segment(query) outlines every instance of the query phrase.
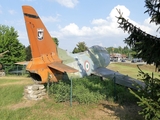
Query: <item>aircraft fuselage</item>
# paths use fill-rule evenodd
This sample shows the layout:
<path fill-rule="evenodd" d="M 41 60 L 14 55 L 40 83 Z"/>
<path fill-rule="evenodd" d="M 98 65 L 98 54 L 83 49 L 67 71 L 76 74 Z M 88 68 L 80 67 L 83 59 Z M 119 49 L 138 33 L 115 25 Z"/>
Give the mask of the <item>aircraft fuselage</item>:
<path fill-rule="evenodd" d="M 97 45 L 90 47 L 87 51 L 79 53 L 74 54 L 70 53 L 67 53 L 67 51 L 63 51 L 62 53 L 62 49 L 59 48 L 58 51 L 60 59 L 64 62 L 63 63 L 78 70 L 80 72 L 72 73 L 71 76 L 76 77 L 74 76 L 78 77 L 83 77 L 89 75 L 91 75 L 95 69 L 99 68 L 100 67 L 107 67 L 109 65 L 110 61 L 110 56 L 105 48 Z M 67 57 L 64 58 L 60 56 L 64 56 L 64 52 L 65 53 L 68 55 L 68 59 L 66 59 Z"/>

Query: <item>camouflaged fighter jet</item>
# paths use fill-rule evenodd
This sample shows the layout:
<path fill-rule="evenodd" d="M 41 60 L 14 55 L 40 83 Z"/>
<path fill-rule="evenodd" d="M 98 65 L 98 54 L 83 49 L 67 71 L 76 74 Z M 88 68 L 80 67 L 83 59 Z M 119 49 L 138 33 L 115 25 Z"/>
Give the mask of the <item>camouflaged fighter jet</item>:
<path fill-rule="evenodd" d="M 27 31 L 32 53 L 32 57 L 31 61 L 27 64 L 26 70 L 28 70 L 30 74 L 33 79 L 42 83 L 46 83 L 48 80 L 48 76 L 50 79 L 50 81 L 54 81 L 55 82 L 61 79 L 66 72 L 68 76 L 79 77 L 83 77 L 89 75 L 90 75 L 95 72 L 96 69 L 101 67 L 105 68 L 109 65 L 110 61 L 110 56 L 106 50 L 106 49 L 98 45 L 90 47 L 87 51 L 81 53 L 75 54 L 69 53 L 66 51 L 57 47 L 38 15 L 34 9 L 30 6 L 22 6 L 25 22 Z"/>
<path fill-rule="evenodd" d="M 49 78 L 51 82 L 56 82 L 61 79 L 65 74 L 69 77 L 82 77 L 93 74 L 102 77 L 112 78 L 112 81 L 116 74 L 117 80 L 116 78 L 115 83 L 121 85 L 135 89 L 137 89 L 133 84 L 135 83 L 144 86 L 144 83 L 135 79 L 131 78 L 130 77 L 105 68 L 109 65 L 110 61 L 110 56 L 106 50 L 106 49 L 100 46 L 96 45 L 89 48 L 84 52 L 76 54 L 73 54 L 66 51 L 62 49 L 57 47 L 41 20 L 40 18 L 34 9 L 30 6 L 22 6 L 25 22 L 31 49 L 32 53 L 32 57 L 31 61 L 27 62 L 27 65 L 26 70 L 29 71 L 30 75 L 34 80 L 39 82 L 40 83 L 44 83 L 48 82 L 48 78 Z"/>

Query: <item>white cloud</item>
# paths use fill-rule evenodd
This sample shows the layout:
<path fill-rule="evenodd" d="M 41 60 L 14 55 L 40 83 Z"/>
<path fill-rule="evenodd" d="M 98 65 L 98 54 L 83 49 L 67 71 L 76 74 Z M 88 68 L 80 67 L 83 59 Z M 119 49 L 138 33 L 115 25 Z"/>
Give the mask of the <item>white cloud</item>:
<path fill-rule="evenodd" d="M 129 19 L 130 13 L 129 8 L 128 10 L 125 6 L 119 5 L 112 9 L 109 15 L 104 18 L 100 18 L 94 19 L 92 20 L 90 25 L 86 26 L 79 27 L 76 23 L 71 23 L 63 27 L 61 25 L 57 28 L 59 28 L 59 31 L 49 31 L 52 37 L 53 36 L 57 37 L 59 41 L 60 45 L 60 47 L 66 49 L 70 51 L 72 51 L 78 42 L 80 42 L 84 41 L 88 47 L 94 45 L 100 45 L 106 47 L 114 46 L 115 47 L 121 46 L 122 47 L 127 45 L 122 41 L 130 35 L 126 32 L 125 34 L 124 31 L 120 28 L 118 28 L 118 25 L 116 16 L 119 16 L 117 9 L 120 9 L 123 13 L 123 17 L 125 17 L 127 19 L 132 23 L 143 30 L 150 34 L 156 35 L 157 26 L 149 23 L 150 19 L 149 18 L 140 23 L 137 22 L 130 19 Z M 46 17 L 43 16 L 41 17 L 43 22 L 54 22 L 59 21 L 59 15 L 55 16 L 57 17 L 50 16 Z M 25 39 L 25 37 L 26 35 L 21 33 L 20 36 L 21 40 Z M 63 1 L 65 0 L 61 0 Z"/>
<path fill-rule="evenodd" d="M 70 8 L 74 8 L 78 3 L 80 1 L 76 0 L 54 0 L 63 6 Z"/>
<path fill-rule="evenodd" d="M 100 19 L 93 19 L 90 26 L 86 26 L 80 27 L 76 24 L 75 23 L 71 23 L 62 28 L 63 27 L 58 28 L 61 30 L 58 32 L 51 31 L 52 36 L 56 36 L 60 41 L 60 47 L 67 49 L 73 49 L 76 45 L 78 42 L 83 41 L 89 46 L 96 45 L 107 46 L 105 47 L 114 46 L 116 43 L 118 47 L 119 46 L 124 46 L 124 42 L 122 41 L 129 35 L 126 33 L 124 33 L 122 29 L 118 28 L 118 25 L 116 16 L 118 16 L 118 13 L 116 9 L 117 8 L 122 10 L 126 12 L 122 13 L 128 18 L 129 18 L 130 12 L 125 6 L 121 6 L 119 5 L 117 6 L 111 10 L 110 14 L 105 18 L 107 19 L 98 18 Z M 65 45 L 68 43 L 68 39 L 73 46 L 72 48 L 71 45 L 67 46 Z"/>
<path fill-rule="evenodd" d="M 144 20 L 143 25 L 142 27 L 141 25 L 141 29 L 146 32 L 153 35 L 157 36 L 159 36 L 159 33 L 158 31 L 157 33 L 158 26 L 154 24 L 156 23 L 150 23 L 151 19 L 152 18 L 148 18 Z M 158 34 L 158 35 L 157 35 L 157 34 Z"/>
<path fill-rule="evenodd" d="M 129 36 L 129 35 L 126 31 L 124 34 L 124 31 L 120 28 L 118 28 L 118 25 L 116 16 L 119 16 L 117 9 L 120 9 L 123 13 L 123 17 L 125 17 L 127 19 L 132 23 L 143 30 L 149 33 L 149 34 L 154 33 L 155 33 L 155 25 L 149 23 L 149 19 L 144 20 L 144 22 L 140 23 L 138 23 L 130 19 L 129 20 L 130 13 L 129 8 L 128 10 L 125 6 L 119 5 L 112 9 L 109 15 L 104 19 L 101 18 L 93 19 L 90 26 L 86 26 L 80 27 L 76 24 L 75 23 L 71 23 L 62 28 L 63 27 L 58 28 L 61 30 L 58 32 L 52 31 L 51 33 L 52 35 L 57 37 L 60 41 L 60 47 L 71 50 L 72 49 L 75 47 L 78 42 L 83 41 L 89 46 L 96 45 L 102 45 L 106 47 L 115 46 L 126 46 L 126 45 L 123 40 Z M 67 46 L 68 42 L 72 43 L 69 46 L 68 44 Z"/>
<path fill-rule="evenodd" d="M 94 25 L 103 25 L 101 26 L 106 25 L 109 23 L 104 19 L 94 19 L 91 23 Z"/>
<path fill-rule="evenodd" d="M 51 16 L 45 17 L 47 16 L 42 16 L 41 19 L 43 22 L 55 22 L 59 21 L 59 16 L 61 16 L 57 14 L 55 17 Z"/>
<path fill-rule="evenodd" d="M 119 6 L 119 5 L 115 7 L 118 9 L 120 9 L 123 14 L 122 15 L 125 19 L 129 20 L 130 24 L 131 23 L 145 32 L 149 33 L 150 34 L 156 35 L 157 34 L 156 29 L 157 31 L 157 27 L 154 23 L 150 23 L 150 20 L 152 19 L 148 18 L 144 20 L 145 21 L 141 23 L 135 22 L 137 21 L 132 20 L 129 18 L 130 12 L 125 6 Z M 117 16 L 118 16 L 118 11 L 117 13 L 114 13 L 115 11 L 112 13 L 111 11 L 112 16 L 111 14 L 112 17 L 114 14 Z"/>
<path fill-rule="evenodd" d="M 88 36 L 86 35 L 91 33 L 89 32 L 92 32 L 90 27 L 83 26 L 81 29 L 78 27 L 79 26 L 74 23 L 70 23 L 70 24 L 61 29 L 61 32 L 65 35 L 79 36 Z"/>
<path fill-rule="evenodd" d="M 130 14 L 130 13 L 129 9 L 122 5 L 118 5 L 112 9 L 109 15 L 110 16 L 106 18 L 109 19 L 116 20 L 117 22 L 117 20 L 116 16 L 120 16 L 119 15 L 118 11 L 120 11 L 122 14 L 124 18 L 128 19 Z"/>
<path fill-rule="evenodd" d="M 62 27 L 61 32 L 62 32 L 64 36 L 65 35 L 70 36 L 68 35 L 77 36 L 84 36 L 82 37 L 89 36 L 96 36 L 94 35 L 98 36 L 102 37 L 102 36 L 104 37 L 117 35 L 122 36 L 120 35 L 124 34 L 122 30 L 118 28 L 117 18 L 114 16 L 118 16 L 118 13 L 116 9 L 117 7 L 121 9 L 122 8 L 125 12 L 125 16 L 128 17 L 130 13 L 128 9 L 123 6 L 118 6 L 114 8 L 106 19 L 101 19 L 103 18 L 97 19 L 93 19 L 91 23 L 94 26 L 92 27 L 83 26 L 82 28 L 77 27 L 79 26 L 74 23 L 71 23 L 63 28 Z"/>

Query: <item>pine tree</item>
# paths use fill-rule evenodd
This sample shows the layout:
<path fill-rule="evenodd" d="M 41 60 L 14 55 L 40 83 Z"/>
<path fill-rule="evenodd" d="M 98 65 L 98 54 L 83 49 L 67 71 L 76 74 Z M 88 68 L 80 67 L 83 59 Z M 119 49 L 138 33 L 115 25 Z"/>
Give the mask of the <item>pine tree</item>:
<path fill-rule="evenodd" d="M 149 64 L 155 63 L 156 67 L 159 65 L 160 65 L 160 56 L 159 58 L 160 52 L 160 38 L 151 35 L 143 31 L 135 26 L 123 17 L 121 12 L 122 11 L 118 10 L 120 16 L 118 17 L 117 17 L 119 25 L 119 27 L 123 29 L 124 31 L 129 33 L 130 35 L 124 41 L 126 44 L 130 46 L 135 53 L 135 56 L 139 58 L 141 58 Z M 130 88 L 130 92 L 136 96 L 140 100 L 138 103 L 138 105 L 142 107 L 142 109 L 139 113 L 143 115 L 146 120 L 159 120 L 160 118 L 160 79 L 154 77 L 149 75 L 148 73 L 144 73 L 143 71 L 139 70 L 140 74 L 138 74 L 142 77 L 141 80 L 143 80 L 145 83 L 145 87 L 139 86 L 139 93 L 133 92 Z M 145 0 L 145 7 L 148 9 L 144 12 L 147 13 L 148 13 L 151 18 L 151 21 L 149 22 L 153 22 L 157 25 L 159 25 L 160 23 L 160 1 L 158 0 Z M 157 30 L 158 31 L 159 30 L 159 26 Z"/>

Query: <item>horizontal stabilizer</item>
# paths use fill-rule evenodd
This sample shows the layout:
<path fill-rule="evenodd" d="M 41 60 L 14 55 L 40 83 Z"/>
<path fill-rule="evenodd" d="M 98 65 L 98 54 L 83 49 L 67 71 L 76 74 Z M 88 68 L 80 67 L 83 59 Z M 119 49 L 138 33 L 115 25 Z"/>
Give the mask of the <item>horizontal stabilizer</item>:
<path fill-rule="evenodd" d="M 61 72 L 74 73 L 79 71 L 75 69 L 64 64 L 55 62 L 55 63 L 50 64 L 48 65 L 49 67 L 59 71 Z"/>

